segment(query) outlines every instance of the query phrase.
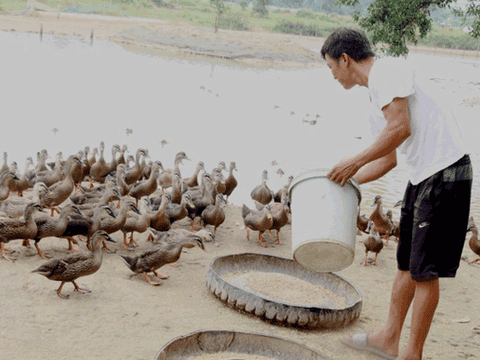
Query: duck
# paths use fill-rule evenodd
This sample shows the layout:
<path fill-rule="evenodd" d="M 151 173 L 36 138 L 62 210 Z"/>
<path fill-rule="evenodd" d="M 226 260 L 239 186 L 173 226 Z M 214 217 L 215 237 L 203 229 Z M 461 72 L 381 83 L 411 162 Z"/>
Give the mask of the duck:
<path fill-rule="evenodd" d="M 364 233 L 368 233 L 367 230 L 369 227 L 369 222 L 370 220 L 365 216 L 367 215 L 363 214 L 358 213 L 357 216 L 357 229 L 362 232 Z"/>
<path fill-rule="evenodd" d="M 217 194 L 215 199 L 215 203 L 207 206 L 202 212 L 200 217 L 203 223 L 203 226 L 209 225 L 214 226 L 214 236 L 216 236 L 216 233 L 219 226 L 224 223 L 225 219 L 225 213 L 222 207 L 225 203 L 224 198 L 222 194 Z"/>
<path fill-rule="evenodd" d="M 101 205 L 94 209 L 92 217 L 84 214 L 72 214 L 68 216 L 68 224 L 64 232 L 60 237 L 71 241 L 76 244 L 77 242 L 72 236 L 85 236 L 86 238 L 87 248 L 92 236 L 97 230 L 101 230 L 101 219 L 107 215 L 115 218 L 115 215 L 110 206 L 106 205 Z"/>
<path fill-rule="evenodd" d="M 149 213 L 148 206 L 149 200 L 147 196 L 143 196 L 139 201 L 138 208 L 139 214 L 133 211 L 128 211 L 126 220 L 121 230 L 123 234 L 124 245 L 124 249 L 130 250 L 137 245 L 134 239 L 134 232 L 143 233 L 147 231 L 148 227 L 150 227 L 151 218 Z M 127 242 L 127 234 L 130 233 L 130 240 L 131 241 Z"/>
<path fill-rule="evenodd" d="M 170 218 L 166 211 L 167 206 L 171 203 L 171 199 L 169 194 L 166 193 L 162 195 L 162 200 L 158 210 L 150 214 L 150 227 L 155 229 L 159 231 L 168 231 L 171 227 L 171 223 Z M 154 240 L 150 235 L 148 240 Z"/>
<path fill-rule="evenodd" d="M 68 296 L 62 295 L 61 290 L 66 282 L 71 282 L 76 291 L 83 293 L 89 293 L 90 291 L 79 287 L 75 280 L 81 277 L 91 275 L 97 272 L 101 267 L 103 259 L 103 253 L 101 246 L 104 241 L 115 242 L 104 230 L 97 230 L 92 237 L 92 250 L 79 253 L 70 254 L 64 257 L 51 259 L 36 269 L 31 272 L 36 273 L 44 276 L 50 280 L 62 282 L 57 290 L 57 295 L 63 299 L 68 299 Z"/>
<path fill-rule="evenodd" d="M 216 194 L 222 194 L 225 192 L 226 188 L 225 179 L 220 168 L 214 168 L 211 174 L 214 186 L 214 189 L 213 196 L 216 196 Z"/>
<path fill-rule="evenodd" d="M 172 186 L 167 190 L 171 197 L 171 200 L 172 204 L 180 204 L 182 197 L 183 193 L 182 188 L 182 184 L 183 178 L 182 180 L 181 175 L 178 171 L 174 171 L 173 176 Z"/>
<path fill-rule="evenodd" d="M 389 237 L 393 236 L 394 237 L 396 242 L 398 243 L 400 235 L 400 230 L 399 221 L 394 221 L 393 218 L 393 214 L 392 210 L 388 210 L 386 213 L 387 218 L 389 219 L 392 224 L 392 227 L 389 234 Z M 389 238 L 388 237 L 384 245 L 388 246 L 388 244 Z"/>
<path fill-rule="evenodd" d="M 105 145 L 103 141 L 101 141 L 99 147 L 99 157 L 94 164 L 91 165 L 90 172 L 90 178 L 94 181 L 98 182 L 99 183 L 104 183 L 105 179 L 105 177 L 109 172 L 109 166 L 105 159 L 104 155 Z M 90 187 L 93 187 L 93 183 L 91 183 Z"/>
<path fill-rule="evenodd" d="M 255 200 L 264 205 L 268 204 L 272 201 L 273 197 L 273 193 L 269 188 L 266 183 L 268 179 L 268 173 L 266 169 L 262 173 L 262 180 L 261 184 L 256 186 L 251 192 L 251 197 L 254 201 Z"/>
<path fill-rule="evenodd" d="M 384 244 L 378 232 L 374 226 L 373 222 L 370 222 L 369 234 L 364 242 L 365 248 L 365 254 L 366 252 L 365 258 L 363 262 L 364 266 L 367 266 L 368 253 L 371 252 L 375 253 L 375 258 L 369 262 L 374 265 L 376 265 L 378 255 L 383 248 Z"/>
<path fill-rule="evenodd" d="M 188 188 L 183 190 L 185 191 L 189 188 L 199 186 L 198 177 L 200 171 L 204 171 L 205 170 L 204 163 L 203 161 L 199 161 L 196 166 L 192 175 L 192 176 L 183 179 L 183 184 Z"/>
<path fill-rule="evenodd" d="M 39 215 L 35 216 L 35 221 L 37 226 L 37 230 L 36 234 L 33 239 L 34 240 L 34 244 L 38 254 L 43 258 L 49 258 L 49 255 L 40 249 L 39 244 L 40 240 L 47 237 L 58 237 L 62 236 L 65 231 L 67 227 L 69 222 L 68 217 L 71 214 L 81 214 L 81 212 L 76 205 L 72 204 L 68 204 L 62 208 L 58 217 L 53 217 L 46 214 Z M 72 245 L 71 239 L 69 242 L 69 251 L 75 251 Z"/>
<path fill-rule="evenodd" d="M 115 215 L 115 219 L 110 216 L 105 216 L 100 218 L 100 228 L 108 233 L 108 234 L 112 234 L 116 232 L 121 230 L 124 226 L 127 218 L 127 212 L 132 211 L 140 216 L 140 212 L 132 199 L 126 199 L 121 206 L 119 210 Z M 108 247 L 105 241 L 104 243 L 104 250 L 109 253 L 114 252 L 108 248 Z"/>
<path fill-rule="evenodd" d="M 90 157 L 88 157 L 88 162 L 90 167 L 90 169 L 92 165 L 96 163 L 97 159 L 98 158 L 96 158 L 99 153 L 99 151 L 97 147 L 94 147 L 93 149 Z"/>
<path fill-rule="evenodd" d="M 33 183 L 39 182 L 43 182 L 49 187 L 58 182 L 63 180 L 64 176 L 61 165 L 63 161 L 63 155 L 61 151 L 59 151 L 56 156 L 56 161 L 53 170 L 48 170 L 37 172 L 32 180 Z"/>
<path fill-rule="evenodd" d="M 124 164 L 120 164 L 117 166 L 116 175 L 116 182 L 122 196 L 124 196 L 128 195 L 130 191 L 134 184 L 135 183 L 129 184 L 128 185 L 125 181 L 125 175 L 128 170 L 126 165 Z"/>
<path fill-rule="evenodd" d="M 235 161 L 231 161 L 229 167 L 229 173 L 225 180 L 225 185 L 226 187 L 224 193 L 223 193 L 225 197 L 226 202 L 228 203 L 228 199 L 230 195 L 231 195 L 238 184 L 238 182 L 234 175 L 233 171 L 238 171 L 236 166 L 236 162 Z"/>
<path fill-rule="evenodd" d="M 11 170 L 7 170 L 0 174 L 0 201 L 2 201 L 6 200 L 9 196 L 11 187 L 12 187 L 13 181 L 18 180 L 20 180 L 19 179 L 16 174 L 10 171 Z"/>
<path fill-rule="evenodd" d="M 275 202 L 281 202 L 282 200 L 283 195 L 288 193 L 288 189 L 289 189 L 294 177 L 292 176 L 294 175 L 290 175 L 288 178 L 286 183 L 276 192 L 275 192 L 273 200 Z"/>
<path fill-rule="evenodd" d="M 213 194 L 214 190 L 214 186 L 210 175 L 206 171 L 202 175 L 201 183 L 199 187 L 188 190 L 186 193 L 190 195 L 193 206 L 187 208 L 188 212 L 188 216 L 190 219 L 190 224 L 192 231 L 197 230 L 195 225 L 195 221 L 196 217 L 200 217 L 205 208 L 209 205 L 214 204 L 215 200 Z"/>
<path fill-rule="evenodd" d="M 40 203 L 40 198 L 41 194 L 49 191 L 48 187 L 42 182 L 37 182 L 34 186 L 32 190 L 31 196 L 24 196 L 20 197 L 8 198 L 0 202 L 0 212 L 4 214 L 4 216 L 11 218 L 18 218 L 24 215 L 25 208 L 28 204 L 33 202 Z"/>
<path fill-rule="evenodd" d="M 393 224 L 383 211 L 382 204 L 382 199 L 381 195 L 376 195 L 373 202 L 372 206 L 374 209 L 370 215 L 369 220 L 373 222 L 374 226 L 373 226 L 377 231 L 380 236 L 388 241 L 391 231 L 393 227 Z"/>
<path fill-rule="evenodd" d="M 38 203 L 31 203 L 26 206 L 23 219 L 14 219 L 6 218 L 0 220 L 0 250 L 1 254 L 6 260 L 13 261 L 13 259 L 8 256 L 8 251 L 5 247 L 5 244 L 11 240 L 20 239 L 33 239 L 37 232 L 37 225 L 35 221 L 34 214 L 38 212 L 46 212 Z"/>
<path fill-rule="evenodd" d="M 117 165 L 118 165 L 116 156 L 117 152 L 119 153 L 121 152 L 121 148 L 120 145 L 116 144 L 115 143 L 112 147 L 111 152 L 111 161 L 107 164 L 108 170 L 107 174 L 108 173 L 111 173 L 115 171 L 116 171 Z"/>
<path fill-rule="evenodd" d="M 176 221 L 182 220 L 188 216 L 188 207 L 193 208 L 194 206 L 190 194 L 184 193 L 186 194 L 182 194 L 182 198 L 179 204 L 171 203 L 166 209 L 166 213 L 170 220 L 172 224 Z"/>
<path fill-rule="evenodd" d="M 276 230 L 276 240 L 277 244 L 281 244 L 280 236 L 280 232 L 283 227 L 289 223 L 290 217 L 289 219 L 290 208 L 288 200 L 288 197 L 285 193 L 282 198 L 280 203 L 275 202 L 271 204 L 271 210 L 273 221 L 272 225 L 269 231 Z"/>
<path fill-rule="evenodd" d="M 9 153 L 5 152 L 3 154 L 3 159 L 4 161 L 2 167 L 0 169 L 0 174 L 1 174 L 5 171 L 9 170 L 10 168 L 8 164 L 8 154 Z"/>
<path fill-rule="evenodd" d="M 260 246 L 266 247 L 267 245 L 263 240 L 263 233 L 271 228 L 273 224 L 273 219 L 270 205 L 267 204 L 262 210 L 256 210 L 250 209 L 247 205 L 243 204 L 242 209 L 242 216 L 247 234 L 247 240 L 250 240 L 250 231 L 252 230 L 260 232 L 258 238 Z"/>
<path fill-rule="evenodd" d="M 124 180 L 127 185 L 131 185 L 139 180 L 143 175 L 143 168 L 141 162 L 142 158 L 146 158 L 149 157 L 147 149 L 139 148 L 136 153 L 134 161 L 136 161 L 135 162 L 132 168 L 127 171 L 124 176 Z"/>
<path fill-rule="evenodd" d="M 478 238 L 478 229 L 476 225 L 472 216 L 470 216 L 469 219 L 467 230 L 467 232 L 471 232 L 471 236 L 469 240 L 469 246 L 472 251 L 477 255 L 480 256 L 480 242 Z M 480 261 L 480 257 L 469 262 L 469 264 L 471 264 L 476 263 Z"/>
<path fill-rule="evenodd" d="M 183 160 L 190 160 L 186 154 L 186 153 L 182 151 L 177 153 L 174 160 L 174 168 L 172 169 L 165 169 L 160 175 L 158 179 L 159 184 L 162 189 L 163 190 L 164 190 L 172 186 L 173 180 L 173 174 L 176 170 L 179 174 L 181 174 L 180 169 L 180 165 L 183 165 Z"/>
<path fill-rule="evenodd" d="M 128 148 L 127 144 L 124 144 L 121 149 L 120 151 L 120 155 L 118 157 L 116 161 L 118 167 L 119 164 L 125 164 L 126 162 L 125 153 L 128 152 Z"/>
<path fill-rule="evenodd" d="M 173 236 L 170 241 L 162 242 L 157 245 L 152 249 L 144 252 L 134 257 L 132 257 L 125 255 L 120 255 L 129 269 L 136 274 L 141 274 L 148 283 L 154 286 L 162 285 L 156 281 L 152 281 L 148 275 L 151 271 L 158 279 L 167 279 L 170 277 L 161 275 L 156 271 L 164 265 L 177 262 L 180 257 L 183 248 L 186 247 L 188 248 L 197 246 L 206 251 L 202 237 L 192 231 L 188 233 L 184 232 L 177 236 Z M 160 237 L 159 232 L 149 227 L 149 230 L 154 239 Z"/>
<path fill-rule="evenodd" d="M 138 206 L 138 201 L 141 197 L 150 195 L 154 193 L 158 188 L 158 184 L 157 180 L 161 169 L 159 163 L 154 163 L 152 166 L 152 170 L 150 175 L 147 180 L 137 181 L 132 187 L 129 192 L 130 196 L 136 199 L 136 203 Z"/>
<path fill-rule="evenodd" d="M 59 212 L 57 206 L 61 204 L 69 198 L 75 188 L 75 184 L 73 178 L 73 173 L 77 167 L 81 167 L 82 165 L 80 159 L 76 156 L 71 155 L 66 162 L 66 175 L 64 179 L 56 184 L 49 186 L 49 192 L 40 195 L 40 204 L 44 207 L 51 210 L 51 216 L 54 216 L 54 211 Z"/>
<path fill-rule="evenodd" d="M 34 185 L 29 181 L 29 180 L 26 175 L 29 171 L 30 166 L 34 166 L 33 160 L 31 157 L 27 157 L 25 161 L 25 168 L 23 174 L 19 174 L 17 175 L 18 179 L 13 181 L 10 191 L 16 192 L 19 197 L 23 197 L 23 192 L 27 190 Z"/>

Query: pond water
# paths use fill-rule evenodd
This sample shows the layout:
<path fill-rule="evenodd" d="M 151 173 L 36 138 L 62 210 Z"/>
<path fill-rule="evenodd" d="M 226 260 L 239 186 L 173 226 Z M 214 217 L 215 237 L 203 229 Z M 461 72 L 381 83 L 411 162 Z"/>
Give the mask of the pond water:
<path fill-rule="evenodd" d="M 366 89 L 358 88 L 346 91 L 334 80 L 328 68 L 301 70 L 263 70 L 233 67 L 203 60 L 175 60 L 144 53 L 131 52 L 114 43 L 97 39 L 91 47 L 89 39 L 67 38 L 44 35 L 41 43 L 37 34 L 24 34 L 12 32 L 0 32 L 2 80 L 0 93 L 3 113 L 1 153 L 8 152 L 8 162 L 17 161 L 22 172 L 27 156 L 35 158 L 38 151 L 46 148 L 53 162 L 58 151 L 68 156 L 87 146 L 98 147 L 102 140 L 106 144 L 105 157 L 108 162 L 111 158 L 110 146 L 127 144 L 131 155 L 140 147 L 149 149 L 150 160 L 161 160 L 165 168 L 171 168 L 176 153 L 184 150 L 192 161 L 185 161 L 181 168 L 182 176 L 191 176 L 197 161 L 203 161 L 208 172 L 221 161 L 236 161 L 238 171 L 234 173 L 240 183 L 230 199 L 233 204 L 254 206 L 249 196 L 251 190 L 261 182 L 262 171 L 267 169 L 269 176 L 268 185 L 275 192 L 287 181 L 287 177 L 312 168 L 329 168 L 342 158 L 352 155 L 368 145 L 368 97 Z M 480 60 L 412 54 L 411 58 L 442 91 L 447 91 L 456 111 L 474 163 L 475 179 L 472 209 L 473 216 L 480 216 L 480 179 L 479 105 L 467 105 L 464 99 L 480 97 Z M 362 212 L 369 213 L 374 195 L 381 194 L 384 198 L 385 208 L 391 208 L 402 196 L 406 182 L 405 169 L 401 164 L 381 180 L 362 186 Z M 166 146 L 161 145 L 162 140 L 168 141 Z"/>

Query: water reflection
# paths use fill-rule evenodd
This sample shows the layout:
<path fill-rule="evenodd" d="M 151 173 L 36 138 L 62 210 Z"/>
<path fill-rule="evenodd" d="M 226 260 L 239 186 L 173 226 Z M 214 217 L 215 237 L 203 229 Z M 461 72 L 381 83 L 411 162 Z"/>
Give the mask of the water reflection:
<path fill-rule="evenodd" d="M 96 40 L 92 47 L 88 39 L 58 38 L 45 34 L 41 43 L 37 35 L 1 32 L 2 69 L 7 69 L 2 80 L 2 96 L 5 121 L 9 126 L 0 151 L 8 151 L 9 162 L 16 161 L 22 170 L 25 158 L 46 147 L 53 160 L 57 150 L 69 155 L 87 146 L 97 147 L 102 140 L 106 145 L 105 159 L 110 160 L 110 147 L 114 144 L 126 144 L 133 155 L 138 147 L 148 148 L 152 160 L 161 160 L 166 168 L 171 167 L 176 153 L 184 150 L 193 161 L 183 164 L 182 175 L 189 177 L 198 161 L 203 161 L 208 171 L 221 161 L 237 163 L 239 186 L 230 199 L 234 204 L 251 203 L 249 196 L 251 189 L 260 183 L 262 170 L 269 171 L 269 185 L 274 192 L 287 181 L 287 177 L 312 168 L 329 168 L 337 161 L 358 151 L 368 144 L 367 114 L 367 92 L 360 88 L 346 91 L 334 80 L 327 68 L 303 70 L 266 70 L 233 68 L 222 64 L 188 60 L 172 60 L 150 55 L 133 53 L 107 41 Z M 476 176 L 472 210 L 479 216 L 478 173 L 479 145 L 475 138 L 479 131 L 475 116 L 478 107 L 465 106 L 464 99 L 480 97 L 480 73 L 470 71 L 479 65 L 478 61 L 411 54 L 412 58 L 441 89 L 448 90 L 457 109 L 466 140 L 470 147 Z M 363 195 L 362 210 L 368 213 L 375 194 L 383 194 L 386 207 L 390 207 L 401 198 L 405 184 L 405 170 L 400 166 L 383 179 L 362 187 Z"/>

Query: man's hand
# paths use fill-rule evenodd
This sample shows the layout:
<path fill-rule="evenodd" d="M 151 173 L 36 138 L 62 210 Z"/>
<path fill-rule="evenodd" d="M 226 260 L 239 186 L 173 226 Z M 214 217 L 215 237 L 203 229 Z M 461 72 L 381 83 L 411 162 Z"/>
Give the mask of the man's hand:
<path fill-rule="evenodd" d="M 333 167 L 327 175 L 328 178 L 333 181 L 341 184 L 339 185 L 344 186 L 347 181 L 356 174 L 360 167 L 354 159 L 354 158 L 347 159 L 341 160 L 338 164 Z"/>

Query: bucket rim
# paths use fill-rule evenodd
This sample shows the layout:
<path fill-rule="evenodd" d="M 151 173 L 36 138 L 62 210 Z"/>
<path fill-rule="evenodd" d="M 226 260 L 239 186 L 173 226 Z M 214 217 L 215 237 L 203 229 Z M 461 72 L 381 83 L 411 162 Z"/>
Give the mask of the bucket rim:
<path fill-rule="evenodd" d="M 292 190 L 295 186 L 304 181 L 317 177 L 325 177 L 331 169 L 321 168 L 307 170 L 301 173 L 295 177 L 292 181 L 288 190 L 288 193 L 291 201 Z M 358 199 L 358 205 L 360 205 L 362 199 L 360 186 L 357 180 L 350 178 L 346 183 L 350 184 L 354 189 L 357 195 Z"/>

